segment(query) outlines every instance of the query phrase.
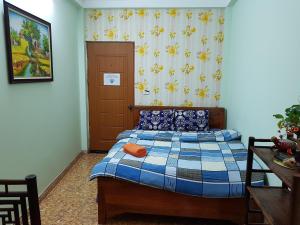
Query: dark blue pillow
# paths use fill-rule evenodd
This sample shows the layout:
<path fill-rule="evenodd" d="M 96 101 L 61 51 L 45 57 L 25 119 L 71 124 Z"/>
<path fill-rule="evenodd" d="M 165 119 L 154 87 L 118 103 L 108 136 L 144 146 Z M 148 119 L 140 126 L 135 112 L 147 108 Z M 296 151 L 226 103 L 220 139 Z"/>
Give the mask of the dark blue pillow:
<path fill-rule="evenodd" d="M 209 128 L 209 114 L 208 110 L 175 110 L 175 119 L 174 117 L 175 130 L 180 131 L 207 131 Z"/>
<path fill-rule="evenodd" d="M 174 111 L 172 110 L 163 110 L 157 111 L 147 110 L 143 110 L 141 111 L 140 112 L 140 118 L 138 126 L 139 131 L 140 130 L 174 130 L 174 123 L 173 125 L 174 119 Z"/>

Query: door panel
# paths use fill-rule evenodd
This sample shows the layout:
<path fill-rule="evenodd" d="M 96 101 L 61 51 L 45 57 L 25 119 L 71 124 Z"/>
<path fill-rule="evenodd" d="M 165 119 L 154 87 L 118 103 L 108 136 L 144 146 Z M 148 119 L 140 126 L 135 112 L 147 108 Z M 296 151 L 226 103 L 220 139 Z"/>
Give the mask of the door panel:
<path fill-rule="evenodd" d="M 115 115 L 111 115 L 106 113 L 102 113 L 100 114 L 99 115 L 99 122 L 105 127 L 121 127 L 119 126 L 123 127 L 125 126 L 124 121 L 124 114 Z"/>
<path fill-rule="evenodd" d="M 89 106 L 89 124 L 90 142 L 89 146 L 90 150 L 108 150 L 115 143 L 115 139 L 119 132 L 132 128 L 133 121 L 132 112 L 128 109 L 128 105 L 134 105 L 134 43 L 120 42 L 87 42 L 88 64 L 88 84 Z M 120 85 L 116 86 L 108 85 L 104 85 L 104 73 L 116 73 L 120 74 Z"/>
<path fill-rule="evenodd" d="M 97 61 L 98 61 L 102 62 L 99 65 L 99 70 L 102 71 L 120 72 L 123 72 L 124 70 L 124 57 L 122 56 L 99 56 L 98 58 L 97 56 Z"/>
<path fill-rule="evenodd" d="M 125 113 L 126 112 L 123 112 L 127 110 L 126 105 L 127 107 L 126 101 L 120 100 L 114 100 L 112 104 L 109 104 L 113 101 L 109 100 L 101 100 L 97 106 L 96 105 L 95 109 L 100 111 L 97 112 L 104 113 L 116 112 L 117 111 L 121 113 Z M 108 107 L 102 107 L 102 105 L 106 105 Z"/>
<path fill-rule="evenodd" d="M 123 112 L 127 110 L 126 105 L 127 107 L 127 105 L 126 101 L 120 100 L 101 100 L 97 106 L 97 111 L 99 108 L 99 112 L 104 113 L 116 112 L 116 111 L 124 113 L 126 112 Z M 102 105 L 106 105 L 108 107 L 102 107 Z M 111 103 L 113 104 L 110 104 Z"/>

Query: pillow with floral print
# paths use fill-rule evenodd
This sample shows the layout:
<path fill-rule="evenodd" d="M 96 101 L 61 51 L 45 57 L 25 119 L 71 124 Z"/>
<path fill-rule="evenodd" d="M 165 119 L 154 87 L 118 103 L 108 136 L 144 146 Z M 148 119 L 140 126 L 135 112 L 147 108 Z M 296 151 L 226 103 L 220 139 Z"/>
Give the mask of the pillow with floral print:
<path fill-rule="evenodd" d="M 174 111 L 172 110 L 141 110 L 140 113 L 140 118 L 137 129 L 142 130 L 165 130 L 163 131 L 170 130 L 174 130 L 174 123 L 173 125 L 174 119 Z"/>
<path fill-rule="evenodd" d="M 177 131 L 207 131 L 209 128 L 209 114 L 208 110 L 175 110 L 174 123 L 176 132 Z"/>

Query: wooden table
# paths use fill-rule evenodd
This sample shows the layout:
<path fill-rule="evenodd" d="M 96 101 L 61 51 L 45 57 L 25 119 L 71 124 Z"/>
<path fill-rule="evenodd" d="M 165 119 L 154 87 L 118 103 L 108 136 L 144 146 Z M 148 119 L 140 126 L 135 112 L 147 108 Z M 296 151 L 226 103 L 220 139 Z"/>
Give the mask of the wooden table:
<path fill-rule="evenodd" d="M 248 160 L 247 165 L 246 186 L 247 212 L 246 225 L 252 225 L 248 221 L 250 213 L 257 213 L 257 211 L 253 210 L 249 207 L 249 202 L 251 197 L 259 207 L 265 218 L 266 223 L 272 225 L 300 225 L 300 169 L 291 169 L 285 168 L 273 162 L 275 152 L 269 147 L 261 146 L 257 146 L 254 144 L 263 142 L 268 143 L 270 139 L 256 139 L 253 137 L 249 137 Z M 282 182 L 282 187 L 272 187 L 268 186 L 260 187 L 255 187 L 251 185 L 251 181 L 252 173 L 256 172 L 264 172 L 276 174 Z M 263 170 L 253 169 L 253 155 L 255 154 L 268 166 L 269 170 Z"/>

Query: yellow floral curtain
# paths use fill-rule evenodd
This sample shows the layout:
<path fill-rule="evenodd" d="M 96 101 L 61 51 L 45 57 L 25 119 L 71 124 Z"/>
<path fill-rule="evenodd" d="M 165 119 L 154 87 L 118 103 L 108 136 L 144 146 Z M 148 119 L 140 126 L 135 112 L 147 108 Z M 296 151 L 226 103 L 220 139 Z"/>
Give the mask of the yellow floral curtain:
<path fill-rule="evenodd" d="M 223 48 L 224 36 L 224 9 L 126 9 L 98 10 L 86 10 L 86 40 L 91 41 L 135 41 L 135 104 L 140 105 L 195 106 L 217 106 L 221 97 L 220 92 L 220 83 L 222 79 Z"/>

